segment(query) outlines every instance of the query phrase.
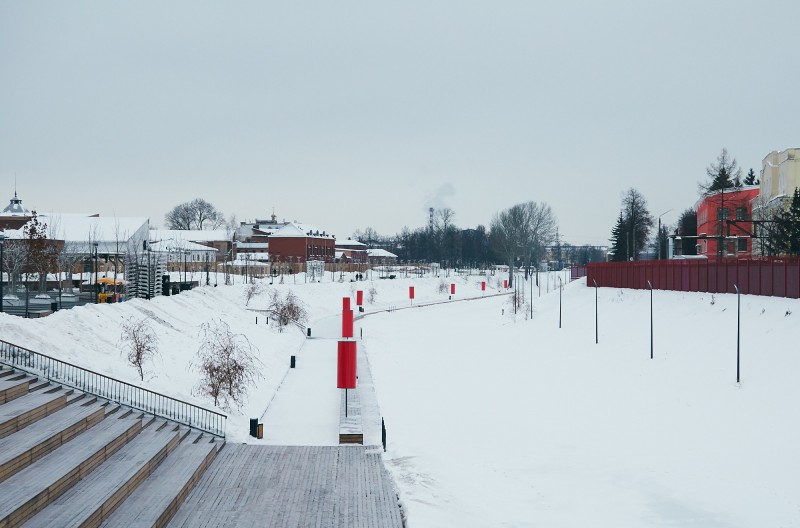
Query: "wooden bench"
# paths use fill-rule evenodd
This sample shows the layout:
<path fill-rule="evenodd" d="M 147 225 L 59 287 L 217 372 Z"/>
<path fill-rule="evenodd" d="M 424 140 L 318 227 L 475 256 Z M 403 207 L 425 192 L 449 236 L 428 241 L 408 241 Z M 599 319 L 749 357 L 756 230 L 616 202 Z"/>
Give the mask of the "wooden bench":
<path fill-rule="evenodd" d="M 361 415 L 361 406 L 359 393 L 358 389 L 348 389 L 346 398 L 344 390 L 341 391 L 339 426 L 339 444 L 364 444 Z"/>
<path fill-rule="evenodd" d="M 54 392 L 41 392 L 29 393 L 10 402 L 0 406 L 0 439 L 16 432 L 28 425 L 64 407 L 67 403 L 67 397 L 73 392 L 58 390 Z"/>
<path fill-rule="evenodd" d="M 32 380 L 34 379 L 24 374 L 17 374 L 15 375 L 10 375 L 0 378 L 0 404 L 4 404 L 22 396 L 23 396 L 29 392 L 29 386 Z"/>

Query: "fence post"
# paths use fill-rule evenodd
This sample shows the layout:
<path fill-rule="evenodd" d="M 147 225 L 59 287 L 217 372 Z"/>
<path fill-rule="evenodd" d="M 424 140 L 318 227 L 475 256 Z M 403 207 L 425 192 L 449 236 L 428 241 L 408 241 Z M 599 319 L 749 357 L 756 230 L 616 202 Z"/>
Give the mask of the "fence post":
<path fill-rule="evenodd" d="M 599 342 L 598 320 L 598 288 L 596 280 L 592 279 L 595 287 L 596 293 L 596 322 L 596 344 L 600 343 Z"/>
<path fill-rule="evenodd" d="M 740 292 L 737 284 L 734 284 L 734 288 L 736 289 L 737 297 L 737 369 L 737 383 L 740 383 Z"/>
<path fill-rule="evenodd" d="M 648 280 L 647 283 L 650 290 L 650 357 L 652 360 L 654 356 L 653 351 L 653 287 L 651 281 Z"/>

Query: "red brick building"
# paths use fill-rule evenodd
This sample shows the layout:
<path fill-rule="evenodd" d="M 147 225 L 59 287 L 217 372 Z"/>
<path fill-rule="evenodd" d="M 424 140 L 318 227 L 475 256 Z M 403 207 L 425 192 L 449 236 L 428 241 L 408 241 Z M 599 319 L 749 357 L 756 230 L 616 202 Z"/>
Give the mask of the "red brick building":
<path fill-rule="evenodd" d="M 337 258 L 340 262 L 357 263 L 364 263 L 368 262 L 367 247 L 366 245 L 358 241 L 349 238 L 346 240 L 338 240 L 335 244 Z"/>
<path fill-rule="evenodd" d="M 321 260 L 327 262 L 333 262 L 335 255 L 335 237 L 312 226 L 295 223 L 289 223 L 268 237 L 270 260 L 274 262 L 303 262 L 311 260 Z"/>
<path fill-rule="evenodd" d="M 710 257 L 723 256 L 748 256 L 752 254 L 753 246 L 751 236 L 753 232 L 752 215 L 752 200 L 759 195 L 759 186 L 747 186 L 736 190 L 728 189 L 703 198 L 697 205 L 697 254 Z"/>

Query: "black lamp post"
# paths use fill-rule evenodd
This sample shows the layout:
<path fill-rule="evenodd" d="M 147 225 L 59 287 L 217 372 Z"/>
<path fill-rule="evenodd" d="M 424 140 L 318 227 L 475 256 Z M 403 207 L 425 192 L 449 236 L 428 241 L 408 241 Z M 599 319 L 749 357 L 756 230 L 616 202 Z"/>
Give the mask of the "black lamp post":
<path fill-rule="evenodd" d="M 94 268 L 95 274 L 94 291 L 95 289 L 95 305 L 99 302 L 98 265 L 98 242 L 93 242 L 95 257 L 95 264 Z"/>
<path fill-rule="evenodd" d="M 184 253 L 184 278 L 183 283 L 184 281 L 184 288 L 187 281 L 187 268 L 188 260 L 189 250 L 185 250 Z"/>

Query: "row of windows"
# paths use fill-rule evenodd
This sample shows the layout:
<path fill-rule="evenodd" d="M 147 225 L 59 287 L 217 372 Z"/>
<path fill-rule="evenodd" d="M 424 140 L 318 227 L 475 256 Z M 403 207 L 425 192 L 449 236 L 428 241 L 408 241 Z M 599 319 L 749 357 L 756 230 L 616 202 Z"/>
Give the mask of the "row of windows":
<path fill-rule="evenodd" d="M 747 221 L 747 207 L 738 207 L 735 209 L 736 219 L 738 221 Z M 717 220 L 729 220 L 729 208 L 719 207 L 717 210 Z"/>
<path fill-rule="evenodd" d="M 724 244 L 726 244 L 727 254 L 734 254 L 734 252 L 740 253 L 744 253 L 748 252 L 748 238 L 740 238 L 735 241 L 729 241 Z M 708 253 L 705 250 L 707 246 L 704 244 L 697 244 L 697 250 L 698 254 Z"/>

